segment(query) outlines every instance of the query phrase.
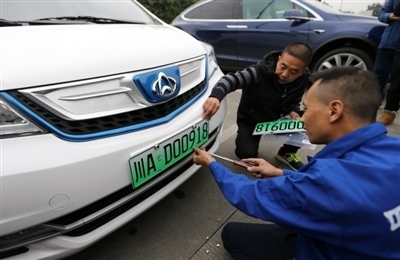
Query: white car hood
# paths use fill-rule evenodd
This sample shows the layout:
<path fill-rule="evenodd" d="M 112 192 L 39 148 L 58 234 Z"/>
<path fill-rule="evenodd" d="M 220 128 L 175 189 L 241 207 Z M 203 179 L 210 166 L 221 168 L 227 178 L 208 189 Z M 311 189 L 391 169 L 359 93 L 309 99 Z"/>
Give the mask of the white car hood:
<path fill-rule="evenodd" d="M 162 66 L 185 60 L 205 54 L 205 50 L 201 44 L 190 35 L 168 25 L 97 25 L 92 24 L 88 25 L 57 25 L 25 26 L 1 27 L 0 32 L 0 58 L 1 90 L 15 89 L 59 83 L 111 75 Z"/>

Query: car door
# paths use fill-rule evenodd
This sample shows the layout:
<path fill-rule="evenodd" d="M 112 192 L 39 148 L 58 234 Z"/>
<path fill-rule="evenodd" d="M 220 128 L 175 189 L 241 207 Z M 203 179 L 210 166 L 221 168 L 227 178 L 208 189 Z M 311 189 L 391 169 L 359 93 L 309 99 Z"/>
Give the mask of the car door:
<path fill-rule="evenodd" d="M 285 11 L 291 9 L 296 9 L 301 10 L 305 17 L 313 15 L 308 12 L 302 7 L 288 0 L 241 0 L 241 4 L 242 18 L 238 21 L 237 28 L 237 39 L 238 67 L 243 68 L 255 63 L 266 54 L 274 50 L 283 50 L 289 44 L 293 42 L 300 42 L 307 43 L 308 41 L 310 26 L 310 21 L 306 19 L 304 20 L 288 20 L 282 17 Z"/>
<path fill-rule="evenodd" d="M 222 69 L 227 70 L 237 67 L 236 27 L 237 21 L 234 17 L 237 18 L 238 9 L 239 4 L 239 0 L 215 0 L 211 1 L 204 1 L 204 3 L 199 5 L 185 14 L 185 19 L 190 20 L 186 25 L 178 25 L 183 29 L 191 34 L 198 39 L 207 43 L 211 44 L 214 48 L 218 63 Z"/>

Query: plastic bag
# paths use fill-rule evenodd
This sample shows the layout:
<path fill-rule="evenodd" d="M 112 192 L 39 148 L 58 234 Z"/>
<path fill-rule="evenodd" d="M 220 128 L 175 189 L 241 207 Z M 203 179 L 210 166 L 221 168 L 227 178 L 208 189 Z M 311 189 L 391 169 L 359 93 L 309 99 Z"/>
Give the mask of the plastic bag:
<path fill-rule="evenodd" d="M 273 134 L 264 134 L 261 139 L 267 141 L 273 141 L 286 144 L 295 146 L 307 149 L 314 150 L 317 146 L 318 145 L 311 144 L 309 140 L 307 135 L 303 132 L 298 132 L 300 133 L 293 133 Z"/>

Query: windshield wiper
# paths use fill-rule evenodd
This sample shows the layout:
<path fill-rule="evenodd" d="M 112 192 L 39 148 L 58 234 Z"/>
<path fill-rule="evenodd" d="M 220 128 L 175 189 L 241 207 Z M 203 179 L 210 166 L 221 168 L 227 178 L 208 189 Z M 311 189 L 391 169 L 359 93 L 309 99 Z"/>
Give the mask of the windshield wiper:
<path fill-rule="evenodd" d="M 128 24 L 144 24 L 143 22 L 133 21 L 121 20 L 109 18 L 105 18 L 92 16 L 61 16 L 59 17 L 50 17 L 38 19 L 34 20 L 37 21 L 41 21 L 60 20 L 79 21 L 86 21 L 96 23 L 109 23 Z"/>
<path fill-rule="evenodd" d="M 0 18 L 0 26 L 22 26 L 22 24 L 17 22 L 7 20 Z"/>

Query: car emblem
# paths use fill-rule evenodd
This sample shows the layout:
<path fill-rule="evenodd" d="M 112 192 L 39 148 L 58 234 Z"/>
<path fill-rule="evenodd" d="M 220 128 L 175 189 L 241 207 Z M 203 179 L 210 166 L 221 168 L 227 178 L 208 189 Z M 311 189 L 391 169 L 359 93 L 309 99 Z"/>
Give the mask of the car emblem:
<path fill-rule="evenodd" d="M 152 88 L 153 93 L 159 97 L 166 97 L 170 96 L 174 94 L 177 86 L 177 84 L 175 79 L 171 77 L 167 77 L 163 72 L 159 72 L 158 75 L 158 79 L 153 83 Z"/>
<path fill-rule="evenodd" d="M 156 103 L 166 101 L 178 95 L 180 91 L 181 84 L 179 66 L 170 66 L 159 69 L 149 71 L 139 74 L 133 75 L 133 81 L 139 90 L 146 100 L 152 103 Z"/>

